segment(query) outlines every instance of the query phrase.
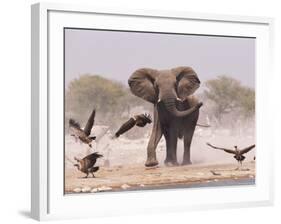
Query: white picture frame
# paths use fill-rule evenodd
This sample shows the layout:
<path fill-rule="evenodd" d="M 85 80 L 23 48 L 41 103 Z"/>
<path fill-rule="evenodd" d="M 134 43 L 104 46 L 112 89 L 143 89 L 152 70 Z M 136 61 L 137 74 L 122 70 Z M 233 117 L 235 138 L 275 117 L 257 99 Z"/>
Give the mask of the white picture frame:
<path fill-rule="evenodd" d="M 108 216 L 145 213 L 182 211 L 200 209 L 269 205 L 273 203 L 273 161 L 272 154 L 273 148 L 271 136 L 266 130 L 271 122 L 270 108 L 273 104 L 270 99 L 271 92 L 270 88 L 273 76 L 271 63 L 273 43 L 272 37 L 273 19 L 269 18 L 207 14 L 197 13 L 136 10 L 108 9 L 100 9 L 90 6 L 39 3 L 32 6 L 32 160 L 31 174 L 32 178 L 31 189 L 31 211 L 32 217 L 38 220 Z M 175 189 L 156 191 L 112 193 L 93 195 L 76 195 L 64 196 L 63 191 L 63 139 L 62 135 L 63 125 L 63 84 L 63 27 L 75 27 L 126 30 L 137 30 L 175 32 L 187 32 L 197 34 L 235 36 L 250 36 L 256 38 L 256 128 L 257 150 L 259 159 L 256 165 L 256 186 L 219 187 L 219 194 L 217 188 Z"/>

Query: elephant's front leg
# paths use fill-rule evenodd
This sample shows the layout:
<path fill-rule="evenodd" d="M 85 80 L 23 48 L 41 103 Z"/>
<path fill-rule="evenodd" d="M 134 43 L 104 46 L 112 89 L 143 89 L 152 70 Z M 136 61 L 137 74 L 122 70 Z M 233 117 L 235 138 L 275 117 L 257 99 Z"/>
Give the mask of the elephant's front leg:
<path fill-rule="evenodd" d="M 147 159 L 145 165 L 145 166 L 150 167 L 158 165 L 158 162 L 156 156 L 156 148 L 162 136 L 162 132 L 160 123 L 157 110 L 156 111 L 156 107 L 154 110 L 154 122 L 152 131 L 147 148 Z"/>
<path fill-rule="evenodd" d="M 170 127 L 169 128 L 165 134 L 166 144 L 166 157 L 165 162 L 164 160 L 165 165 L 170 166 L 175 166 L 179 165 L 177 161 L 177 132 L 176 128 Z"/>
<path fill-rule="evenodd" d="M 190 148 L 191 144 L 194 131 L 195 130 L 190 131 L 186 132 L 184 136 L 184 152 L 182 165 L 187 165 L 192 164 L 191 159 L 190 152 Z"/>

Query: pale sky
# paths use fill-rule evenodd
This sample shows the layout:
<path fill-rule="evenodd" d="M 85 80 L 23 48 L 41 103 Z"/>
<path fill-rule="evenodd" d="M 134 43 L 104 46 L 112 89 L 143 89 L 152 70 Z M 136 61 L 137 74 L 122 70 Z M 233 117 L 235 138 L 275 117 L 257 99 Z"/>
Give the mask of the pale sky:
<path fill-rule="evenodd" d="M 218 75 L 228 75 L 241 81 L 243 85 L 254 88 L 255 84 L 255 39 L 251 38 L 224 37 L 189 35 L 167 34 L 127 32 L 93 30 L 65 29 L 65 73 L 66 87 L 72 79 L 76 78 L 85 73 L 97 74 L 107 78 L 117 80 L 128 86 L 127 83 L 128 77 L 137 69 L 144 67 L 148 67 L 156 69 L 167 69 L 179 66 L 191 66 L 197 73 L 202 82 L 214 78 Z"/>

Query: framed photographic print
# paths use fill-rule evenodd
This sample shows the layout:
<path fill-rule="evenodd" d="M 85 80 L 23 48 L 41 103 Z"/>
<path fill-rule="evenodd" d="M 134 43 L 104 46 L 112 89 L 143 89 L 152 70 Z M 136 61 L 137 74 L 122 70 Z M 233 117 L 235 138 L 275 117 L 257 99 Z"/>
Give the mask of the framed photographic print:
<path fill-rule="evenodd" d="M 273 199 L 272 180 L 272 143 L 270 133 L 266 132 L 271 121 L 270 110 L 271 59 L 273 19 L 267 18 L 202 14 L 198 13 L 108 9 L 101 9 L 80 6 L 40 3 L 32 6 L 32 197 L 32 217 L 40 220 L 63 218 L 91 217 L 190 210 L 197 209 L 270 205 Z"/>

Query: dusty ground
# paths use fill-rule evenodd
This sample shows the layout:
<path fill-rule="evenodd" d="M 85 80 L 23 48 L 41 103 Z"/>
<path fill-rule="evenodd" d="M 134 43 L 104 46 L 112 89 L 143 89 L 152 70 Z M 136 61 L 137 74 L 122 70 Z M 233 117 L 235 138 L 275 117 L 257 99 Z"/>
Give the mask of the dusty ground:
<path fill-rule="evenodd" d="M 162 166 L 155 168 L 145 168 L 142 164 L 136 165 L 117 166 L 109 167 L 100 167 L 100 170 L 96 174 L 96 178 L 84 178 L 85 175 L 79 171 L 73 168 L 67 168 L 65 175 L 65 193 L 95 192 L 108 191 L 121 191 L 128 190 L 151 189 L 164 188 L 185 187 L 189 185 L 195 185 L 199 183 L 208 186 L 209 183 L 214 182 L 226 181 L 231 180 L 233 185 L 236 180 L 238 184 L 242 180 L 254 180 L 255 176 L 255 161 L 243 163 L 243 170 L 234 170 L 238 166 L 234 163 L 230 164 L 219 164 L 211 165 L 213 164 L 206 165 L 202 164 L 185 166 L 169 167 Z"/>
<path fill-rule="evenodd" d="M 112 133 L 102 131 L 107 127 L 99 126 L 94 126 L 93 133 L 98 136 L 91 149 L 87 145 L 77 142 L 70 136 L 66 134 L 65 157 L 65 193 L 91 192 L 110 191 L 139 190 L 150 189 L 185 187 L 218 186 L 245 184 L 253 184 L 255 176 L 255 163 L 253 160 L 256 149 L 251 150 L 247 155 L 242 167 L 248 171 L 236 171 L 237 164 L 232 155 L 220 150 L 214 150 L 207 146 L 205 142 L 209 142 L 215 145 L 231 148 L 235 145 L 241 148 L 251 145 L 255 142 L 253 131 L 255 129 L 243 129 L 245 132 L 236 134 L 227 129 L 196 128 L 191 147 L 191 158 L 194 165 L 174 167 L 166 167 L 163 163 L 166 156 L 166 149 L 164 137 L 159 143 L 156 152 L 159 163 L 159 167 L 154 169 L 149 169 L 145 168 L 144 164 L 146 160 L 146 149 L 150 134 L 148 129 L 147 133 L 143 138 L 131 139 L 122 136 L 117 139 L 111 139 Z M 92 178 L 84 179 L 85 174 L 80 172 L 73 166 L 74 160 L 74 156 L 81 158 L 91 153 L 96 151 L 104 156 L 97 161 L 95 166 L 99 166 L 100 170 L 95 174 L 97 178 Z M 179 139 L 177 148 L 178 162 L 182 163 L 183 147 L 183 142 Z M 106 160 L 110 161 L 110 167 L 106 167 Z M 133 130 L 138 132 L 138 127 Z M 215 175 L 210 171 L 215 171 Z"/>

